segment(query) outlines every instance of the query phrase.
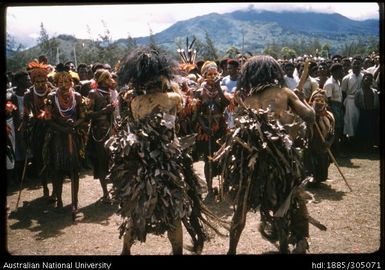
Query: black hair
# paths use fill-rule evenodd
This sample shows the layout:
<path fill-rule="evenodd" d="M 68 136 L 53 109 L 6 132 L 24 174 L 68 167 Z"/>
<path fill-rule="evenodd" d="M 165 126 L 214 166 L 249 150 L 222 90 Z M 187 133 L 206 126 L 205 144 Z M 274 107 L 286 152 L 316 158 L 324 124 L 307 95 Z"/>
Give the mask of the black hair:
<path fill-rule="evenodd" d="M 98 62 L 97 62 L 93 64 L 91 69 L 93 73 L 97 72 L 95 71 L 99 69 L 104 69 L 104 65 L 102 63 Z"/>
<path fill-rule="evenodd" d="M 361 56 L 362 55 L 354 55 L 352 58 L 352 60 L 357 60 L 362 62 L 363 60 Z"/>
<path fill-rule="evenodd" d="M 227 65 L 230 65 L 235 67 L 239 67 L 239 65 L 240 65 L 238 61 L 234 59 L 228 59 L 227 61 Z"/>
<path fill-rule="evenodd" d="M 69 72 L 69 70 L 70 70 L 68 66 L 63 64 L 64 63 L 59 63 L 55 68 L 56 72 Z"/>
<path fill-rule="evenodd" d="M 220 61 L 220 65 L 221 67 L 225 67 L 227 65 L 229 58 L 225 58 Z"/>
<path fill-rule="evenodd" d="M 284 62 L 284 66 L 285 68 L 290 66 L 294 68 L 295 68 L 295 67 L 294 63 L 290 62 L 286 62 L 285 64 Z"/>
<path fill-rule="evenodd" d="M 168 57 L 164 52 L 159 49 L 146 46 L 142 47 L 139 47 L 126 56 L 121 62 L 121 67 L 117 73 L 119 80 L 119 85 L 123 85 L 131 83 L 137 95 L 144 92 L 148 93 L 160 87 L 162 83 L 160 79 L 161 76 L 169 80 L 171 80 L 177 67 L 177 62 Z"/>
<path fill-rule="evenodd" d="M 243 88 L 247 95 L 250 93 L 251 88 L 258 88 L 266 86 L 273 84 L 281 86 L 285 86 L 284 76 L 284 72 L 281 67 L 279 63 L 272 57 L 268 55 L 260 55 L 249 58 L 242 68 L 240 77 L 238 83 L 238 88 Z"/>
<path fill-rule="evenodd" d="M 80 68 L 84 68 L 88 69 L 90 67 L 88 65 L 84 63 L 80 63 L 77 68 L 78 71 Z"/>
<path fill-rule="evenodd" d="M 342 59 L 343 57 L 341 55 L 335 54 L 337 55 L 333 55 L 331 59 L 334 60 L 332 59 L 338 58 Z"/>
<path fill-rule="evenodd" d="M 332 64 L 329 70 L 331 73 L 334 73 L 340 69 L 342 70 L 343 69 L 343 65 L 339 63 L 336 63 Z"/>
<path fill-rule="evenodd" d="M 20 79 L 24 77 L 29 75 L 30 74 L 26 71 L 24 70 L 20 70 L 16 72 L 13 77 L 14 82 L 19 82 Z"/>

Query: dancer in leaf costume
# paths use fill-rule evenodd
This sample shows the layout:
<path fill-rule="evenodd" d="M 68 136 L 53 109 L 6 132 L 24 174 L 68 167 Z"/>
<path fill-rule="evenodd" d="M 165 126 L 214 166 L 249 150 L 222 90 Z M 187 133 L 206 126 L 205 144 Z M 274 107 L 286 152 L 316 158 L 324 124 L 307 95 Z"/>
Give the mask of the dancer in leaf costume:
<path fill-rule="evenodd" d="M 226 184 L 230 189 L 230 193 L 235 194 L 235 211 L 232 221 L 230 233 L 230 243 L 228 254 L 235 254 L 238 242 L 246 221 L 246 212 L 251 209 L 255 210 L 259 208 L 261 215 L 260 231 L 264 237 L 273 242 L 280 241 L 280 252 L 285 253 L 289 252 L 289 243 L 295 245 L 293 253 L 305 253 L 308 246 L 307 239 L 309 218 L 305 202 L 301 195 L 301 188 L 304 178 L 304 171 L 301 159 L 299 155 L 292 145 L 292 140 L 286 131 L 284 126 L 291 117 L 287 117 L 288 108 L 295 112 L 306 122 L 313 123 L 315 118 L 314 110 L 308 105 L 299 99 L 293 91 L 284 86 L 284 74 L 278 62 L 270 56 L 261 55 L 250 58 L 245 64 L 242 69 L 238 84 L 238 101 L 242 108 L 236 118 L 236 128 L 227 138 L 220 150 L 216 154 L 216 160 L 220 160 Z"/>
<path fill-rule="evenodd" d="M 182 96 L 174 91 L 178 84 L 172 83 L 173 73 L 173 64 L 163 53 L 156 49 L 144 47 L 138 49 L 130 54 L 122 65 L 118 74 L 122 85 L 130 83 L 133 93 L 128 107 L 130 111 L 117 128 L 117 134 L 109 139 L 105 145 L 111 153 L 112 163 L 108 177 L 113 183 L 113 196 L 121 202 L 119 212 L 123 219 L 120 229 L 120 237 L 124 236 L 122 255 L 129 255 L 131 246 L 136 239 L 145 243 L 147 232 L 159 235 L 167 232 L 172 248 L 173 254 L 182 254 L 183 248 L 182 222 L 193 239 L 192 251 L 199 254 L 202 250 L 204 242 L 208 237 L 203 225 L 208 225 L 219 233 L 213 221 L 221 222 L 203 205 L 198 189 L 198 179 L 193 170 L 191 157 L 182 150 L 179 142 L 175 135 L 175 120 L 176 114 L 182 107 Z"/>

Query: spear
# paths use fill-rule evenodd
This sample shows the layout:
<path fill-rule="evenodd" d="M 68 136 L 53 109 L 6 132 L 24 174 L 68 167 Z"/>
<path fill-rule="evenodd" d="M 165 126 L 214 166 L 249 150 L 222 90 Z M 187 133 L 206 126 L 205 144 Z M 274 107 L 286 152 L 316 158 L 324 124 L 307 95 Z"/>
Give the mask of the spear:
<path fill-rule="evenodd" d="M 209 127 L 210 131 L 209 133 L 208 150 L 209 154 L 208 158 L 209 174 L 209 178 L 208 185 L 210 182 L 211 186 L 211 187 L 207 187 L 212 189 L 212 157 L 211 158 L 212 152 L 212 146 L 211 142 L 212 136 L 211 134 L 212 130 L 212 106 L 211 104 L 209 107 Z"/>
<path fill-rule="evenodd" d="M 72 220 L 75 221 L 76 217 L 76 211 L 77 209 L 75 199 L 76 192 L 75 189 L 75 178 L 73 164 L 73 138 L 71 133 L 69 133 L 68 136 L 68 147 L 70 158 L 70 168 L 71 186 L 71 197 L 72 215 Z"/>
<path fill-rule="evenodd" d="M 353 191 L 351 187 L 349 185 L 346 179 L 339 166 L 337 162 L 329 147 L 326 147 L 328 153 L 333 162 L 337 168 L 340 174 L 351 192 Z M 325 144 L 325 139 L 322 134 L 318 124 L 316 121 L 315 124 L 317 131 L 318 132 L 323 143 Z"/>
<path fill-rule="evenodd" d="M 27 155 L 27 153 L 25 159 L 25 160 L 22 173 L 22 177 L 20 182 L 20 186 L 19 190 L 18 197 L 15 209 L 15 211 L 17 211 L 19 203 L 21 196 L 22 188 L 25 177 L 28 161 Z"/>

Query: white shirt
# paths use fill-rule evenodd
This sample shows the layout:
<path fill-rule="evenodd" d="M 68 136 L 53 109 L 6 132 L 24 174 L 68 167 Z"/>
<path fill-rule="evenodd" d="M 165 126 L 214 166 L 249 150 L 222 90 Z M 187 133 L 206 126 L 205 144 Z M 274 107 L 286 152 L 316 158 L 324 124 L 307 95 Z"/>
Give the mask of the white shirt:
<path fill-rule="evenodd" d="M 326 96 L 332 100 L 332 101 L 341 102 L 342 104 L 342 97 L 343 99 L 341 87 L 340 83 L 331 76 L 331 77 L 327 79 L 325 83 L 323 88 L 326 92 Z"/>
<path fill-rule="evenodd" d="M 289 89 L 293 90 L 297 87 L 299 80 L 299 78 L 298 77 L 293 75 L 293 78 L 289 77 L 290 76 L 285 75 L 284 78 L 286 84 Z"/>
<path fill-rule="evenodd" d="M 303 88 L 304 97 L 306 100 L 310 99 L 311 96 L 313 92 L 317 90 L 319 86 L 318 83 L 313 77 L 309 76 L 308 77 L 305 82 Z"/>
<path fill-rule="evenodd" d="M 361 90 L 362 74 L 361 72 L 357 77 L 353 72 L 348 74 L 342 79 L 341 90 L 347 94 L 345 95 L 355 95 L 356 91 L 357 93 L 360 88 Z"/>
<path fill-rule="evenodd" d="M 237 84 L 237 80 L 232 80 L 230 79 L 230 75 L 227 76 L 226 76 L 221 80 L 221 84 L 222 86 L 226 86 L 227 87 L 226 91 L 229 93 L 234 93 L 236 89 Z"/>

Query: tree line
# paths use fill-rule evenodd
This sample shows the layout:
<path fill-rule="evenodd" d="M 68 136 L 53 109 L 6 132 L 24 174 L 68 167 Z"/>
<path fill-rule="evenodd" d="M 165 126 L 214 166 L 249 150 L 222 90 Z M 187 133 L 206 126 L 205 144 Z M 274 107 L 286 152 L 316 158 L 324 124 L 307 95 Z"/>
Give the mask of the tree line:
<path fill-rule="evenodd" d="M 6 61 L 8 71 L 12 72 L 24 68 L 27 63 L 32 60 L 43 54 L 47 56 L 49 63 L 54 64 L 61 62 L 72 61 L 77 63 L 74 64 L 84 63 L 88 64 L 98 62 L 109 63 L 112 67 L 129 52 L 139 45 L 136 42 L 132 37 L 128 36 L 124 42 L 114 42 L 107 26 L 102 19 L 104 28 L 104 32 L 98 35 L 97 39 L 89 39 L 79 42 L 75 37 L 68 35 L 61 35 L 51 38 L 48 33 L 43 24 L 40 25 L 40 35 L 37 40 L 39 45 L 31 49 L 26 50 L 22 44 L 17 45 L 13 37 L 8 32 L 6 39 L 7 58 Z M 283 43 L 273 42 L 266 45 L 262 52 L 263 54 L 268 54 L 277 59 L 292 59 L 305 54 L 309 55 L 322 57 L 326 59 L 330 58 L 333 50 L 333 45 L 326 42 L 322 43 L 319 39 L 302 37 L 303 39 Z M 206 32 L 203 40 L 196 39 L 194 47 L 197 51 L 197 56 L 196 60 L 217 60 L 225 58 L 234 58 L 243 51 L 234 46 L 232 46 L 222 53 L 215 45 L 215 41 L 211 38 L 209 33 Z M 365 39 L 361 38 L 344 44 L 343 48 L 336 52 L 338 54 L 349 57 L 357 54 L 366 55 L 379 51 L 379 41 L 374 37 L 370 37 Z M 66 40 L 75 44 L 65 51 L 60 51 L 60 40 Z M 150 28 L 149 42 L 152 46 L 161 47 L 156 40 Z M 177 38 L 175 42 L 177 48 L 184 48 L 182 38 Z M 170 53 L 175 59 L 179 59 L 179 55 L 176 51 L 162 48 Z M 247 52 L 253 55 L 261 52 Z M 87 25 L 89 35 L 91 31 Z"/>

